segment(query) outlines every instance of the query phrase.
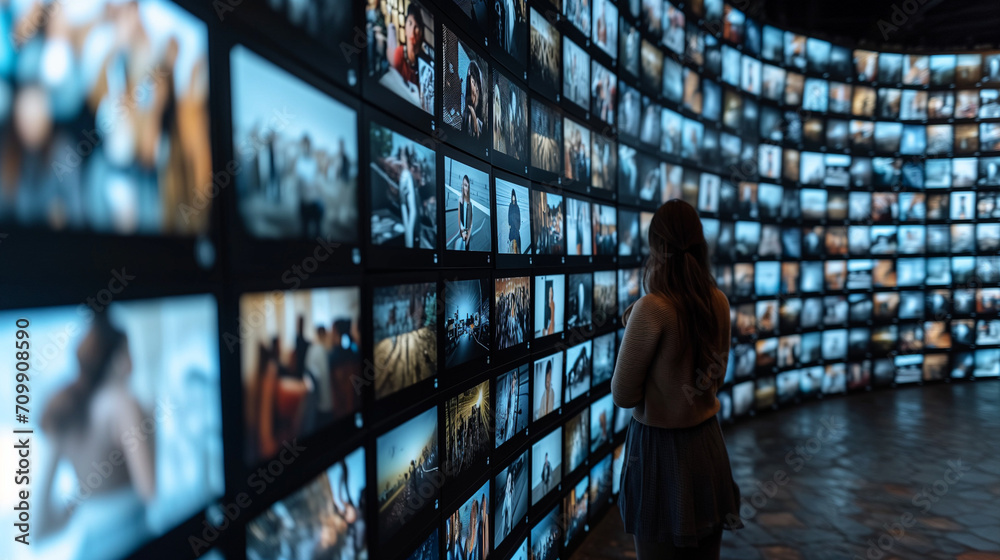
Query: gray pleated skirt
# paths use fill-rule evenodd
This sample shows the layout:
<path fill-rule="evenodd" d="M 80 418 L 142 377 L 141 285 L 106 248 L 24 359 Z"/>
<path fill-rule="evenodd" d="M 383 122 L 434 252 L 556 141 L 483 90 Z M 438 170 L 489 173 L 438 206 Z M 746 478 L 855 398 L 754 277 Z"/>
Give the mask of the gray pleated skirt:
<path fill-rule="evenodd" d="M 629 425 L 625 447 L 618 504 L 626 532 L 643 541 L 672 542 L 675 547 L 694 547 L 704 537 L 719 529 L 734 530 L 744 527 L 739 518 L 740 490 L 733 479 L 728 455 L 717 418 L 713 417 L 691 428 L 669 429 L 647 426 L 633 418 Z"/>

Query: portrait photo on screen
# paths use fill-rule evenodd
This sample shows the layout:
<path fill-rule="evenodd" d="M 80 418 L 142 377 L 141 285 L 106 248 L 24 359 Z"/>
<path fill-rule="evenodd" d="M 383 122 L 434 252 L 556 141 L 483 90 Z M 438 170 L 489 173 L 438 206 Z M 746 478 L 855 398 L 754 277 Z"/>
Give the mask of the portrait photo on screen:
<path fill-rule="evenodd" d="M 495 447 L 498 449 L 513 437 L 523 432 L 527 426 L 530 402 L 528 397 L 529 377 L 529 364 L 523 364 L 497 377 L 495 408 L 496 417 L 495 430 Z"/>
<path fill-rule="evenodd" d="M 565 291 L 565 275 L 541 275 L 535 276 L 534 295 L 535 305 L 534 338 L 541 338 L 563 332 L 565 325 L 564 313 Z"/>
<path fill-rule="evenodd" d="M 475 360 L 488 357 L 491 345 L 491 331 L 489 307 L 490 288 L 488 279 L 475 279 L 473 280 L 446 280 L 444 288 L 444 317 L 446 338 L 445 343 L 445 368 L 451 368 Z"/>
<path fill-rule="evenodd" d="M 587 393 L 591 386 L 591 379 L 593 348 L 593 341 L 587 341 L 576 345 L 566 350 L 566 363 L 565 402 L 569 402 Z"/>
<path fill-rule="evenodd" d="M 377 1 L 367 3 L 365 7 L 365 20 L 367 39 L 366 73 L 369 78 L 387 91 L 433 116 L 435 109 L 435 25 L 433 13 L 416 0 L 403 0 L 397 3 Z"/>
<path fill-rule="evenodd" d="M 562 404 L 562 393 L 564 362 L 564 353 L 561 351 L 546 357 L 535 360 L 533 376 L 533 422 L 538 420 L 560 408 Z"/>
<path fill-rule="evenodd" d="M 539 255 L 565 255 L 564 221 L 564 196 L 534 189 L 531 194 L 531 219 L 534 254 Z"/>
<path fill-rule="evenodd" d="M 445 157 L 443 170 L 445 181 L 444 189 L 445 205 L 446 250 L 454 251 L 487 252 L 492 251 L 492 224 L 490 214 L 491 203 L 490 174 L 450 157 Z"/>
<path fill-rule="evenodd" d="M 493 75 L 492 94 L 493 140 L 493 149 L 521 164 L 527 164 L 528 146 L 528 113 L 527 94 L 522 88 L 515 84 L 503 73 L 494 68 Z"/>
<path fill-rule="evenodd" d="M 309 549 L 315 557 L 366 560 L 369 556 L 366 538 L 365 521 L 367 513 L 365 507 L 366 476 L 365 449 L 361 447 L 336 462 L 308 484 L 269 507 L 265 512 L 247 523 L 247 560 L 259 560 L 282 557 L 284 551 Z M 287 531 L 288 524 L 292 524 L 301 531 Z"/>
<path fill-rule="evenodd" d="M 442 93 L 442 121 L 453 129 L 459 131 L 461 139 L 456 141 L 461 147 L 472 147 L 488 148 L 490 140 L 489 95 L 491 91 L 490 82 L 491 76 L 489 62 L 458 37 L 446 24 L 443 28 L 442 47 L 443 60 Z"/>
<path fill-rule="evenodd" d="M 495 181 L 497 217 L 496 216 L 498 254 L 516 255 L 531 254 L 531 234 L 529 205 L 530 199 L 529 187 L 497 177 Z"/>
<path fill-rule="evenodd" d="M 437 353 L 437 295 L 435 282 L 392 286 L 374 287 L 372 308 L 374 375 L 375 399 L 381 398 L 430 378 L 437 373 L 438 358 Z"/>
<path fill-rule="evenodd" d="M 544 93 L 553 95 L 558 91 L 561 63 L 561 56 L 562 50 L 560 33 L 547 19 L 543 14 L 531 7 L 530 12 L 530 49 L 529 82 L 533 87 L 539 89 Z"/>
<path fill-rule="evenodd" d="M 360 410 L 363 396 L 353 382 L 362 372 L 361 332 L 359 322 L 361 312 L 360 287 L 346 287 L 244 294 L 240 297 L 241 355 L 245 418 L 247 429 L 244 447 L 246 464 L 251 465 L 282 450 L 282 442 L 308 435 Z"/>
<path fill-rule="evenodd" d="M 138 0 L 123 6 L 108 0 L 89 2 L 80 14 L 71 15 L 70 10 L 32 11 L 32 5 L 6 8 L 10 31 L 4 58 L 5 117 L 0 127 L 5 140 L 0 165 L 9 172 L 0 177 L 0 222 L 53 230 L 88 230 L 107 234 L 192 236 L 208 233 L 211 212 L 201 211 L 213 197 L 212 153 L 210 136 L 208 38 L 207 25 L 170 1 Z M 236 156 L 244 159 L 256 146 L 245 144 Z M 287 115 L 276 110 L 267 114 L 280 120 Z"/>
<path fill-rule="evenodd" d="M 438 447 L 438 408 L 435 406 L 417 415 L 378 437 L 376 441 L 376 463 L 375 468 L 377 484 L 378 528 L 380 546 L 387 546 L 407 523 L 419 518 L 420 512 L 433 508 L 439 489 L 438 473 L 440 462 Z M 419 497 L 430 494 L 429 498 Z"/>
<path fill-rule="evenodd" d="M 476 466 L 481 466 L 492 448 L 490 438 L 492 432 L 492 412 L 490 408 L 490 382 L 487 380 L 479 384 L 459 393 L 445 402 L 445 457 L 448 467 L 447 476 L 457 476 Z"/>
<path fill-rule="evenodd" d="M 499 546 L 519 523 L 526 517 L 528 506 L 529 476 L 528 451 L 524 452 L 513 459 L 510 464 L 500 470 L 494 479 L 495 498 L 494 503 L 494 546 Z"/>
<path fill-rule="evenodd" d="M 531 505 L 535 504 L 550 492 L 557 488 L 562 478 L 563 462 L 562 451 L 563 447 L 562 436 L 562 427 L 554 430 L 532 445 L 531 456 Z"/>
<path fill-rule="evenodd" d="M 558 113 L 547 105 L 535 99 L 532 99 L 531 108 L 531 165 L 540 170 L 551 174 L 562 175 L 563 171 L 563 138 L 562 119 Z"/>
<path fill-rule="evenodd" d="M 436 156 L 433 150 L 418 142 L 373 121 L 370 125 L 369 166 L 371 213 L 371 241 L 373 245 L 413 249 L 434 249 L 438 246 Z"/>
<path fill-rule="evenodd" d="M 26 405 L 40 429 L 31 438 L 31 453 L 46 459 L 46 467 L 30 478 L 31 491 L 49 497 L 51 504 L 31 511 L 32 527 L 49 526 L 53 532 L 30 535 L 30 549 L 19 558 L 122 558 L 191 517 L 224 493 L 224 478 L 217 303 L 212 295 L 193 295 L 150 300 L 116 301 L 103 308 L 95 304 L 1 311 L 0 333 L 9 341 L 46 341 L 33 347 L 50 349 L 31 354 L 31 371 L 46 373 L 30 376 L 30 398 L 41 406 Z M 0 390 L 5 401 L 15 403 L 14 374 Z M 20 523 L 17 510 L 5 508 L 4 524 Z M 27 317 L 31 326 L 19 328 Z M 29 332 L 30 339 L 15 334 Z M 90 465 L 100 463 L 100 472 Z"/>
<path fill-rule="evenodd" d="M 235 46 L 231 52 L 234 153 L 248 172 L 237 174 L 238 205 L 244 226 L 253 237 L 278 239 L 285 238 L 323 239 L 351 243 L 358 240 L 358 222 L 357 195 L 358 163 L 357 112 L 316 89 L 242 46 Z M 279 107 L 288 107 L 287 112 L 279 112 Z"/>

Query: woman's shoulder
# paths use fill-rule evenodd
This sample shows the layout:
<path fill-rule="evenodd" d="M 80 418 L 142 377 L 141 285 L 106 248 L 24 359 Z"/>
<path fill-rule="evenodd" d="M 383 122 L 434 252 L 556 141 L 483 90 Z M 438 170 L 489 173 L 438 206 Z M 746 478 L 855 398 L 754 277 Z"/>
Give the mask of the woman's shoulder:
<path fill-rule="evenodd" d="M 729 303 L 728 298 L 724 292 L 717 287 L 713 287 L 714 295 L 716 300 L 719 304 L 729 310 Z"/>
<path fill-rule="evenodd" d="M 661 317 L 674 313 L 674 305 L 669 298 L 662 294 L 656 293 L 649 293 L 639 298 L 631 307 L 630 312 L 630 319 L 635 319 Z"/>

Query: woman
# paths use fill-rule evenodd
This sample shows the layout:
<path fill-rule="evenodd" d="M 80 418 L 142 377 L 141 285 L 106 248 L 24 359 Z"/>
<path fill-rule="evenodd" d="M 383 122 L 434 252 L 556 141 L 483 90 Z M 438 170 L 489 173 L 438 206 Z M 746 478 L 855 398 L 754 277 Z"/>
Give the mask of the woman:
<path fill-rule="evenodd" d="M 416 2 L 411 2 L 408 7 L 405 22 L 405 43 L 397 46 L 392 56 L 392 67 L 398 71 L 405 81 L 419 87 L 419 60 L 429 58 L 424 50 L 424 23 L 420 6 Z"/>
<path fill-rule="evenodd" d="M 475 138 L 479 138 L 482 133 L 483 119 L 486 113 L 485 107 L 486 99 L 484 95 L 482 73 L 476 61 L 470 61 L 467 73 L 466 82 L 465 100 L 466 106 L 463 121 L 466 133 Z"/>
<path fill-rule="evenodd" d="M 411 158 L 408 149 L 404 148 L 399 150 L 400 162 L 399 193 L 401 217 L 404 237 L 404 247 L 409 248 L 415 248 L 419 242 L 417 235 L 417 209 L 419 205 L 417 192 L 411 168 Z"/>
<path fill-rule="evenodd" d="M 52 444 L 52 455 L 41 477 L 38 534 L 41 538 L 71 535 L 78 539 L 78 554 L 61 558 L 108 558 L 125 556 L 151 535 L 146 524 L 147 509 L 157 496 L 155 432 L 144 430 L 146 426 L 158 427 L 153 417 L 144 410 L 132 390 L 133 363 L 127 334 L 113 324 L 106 311 L 95 315 L 88 331 L 77 348 L 78 375 L 74 381 L 54 394 L 42 412 L 41 427 Z M 53 493 L 60 494 L 56 473 L 64 460 L 72 467 L 75 479 L 86 483 L 69 496 L 51 497 Z M 108 466 L 100 474 L 99 484 L 92 482 L 97 464 Z M 139 426 L 147 433 L 134 437 Z M 108 457 L 118 457 L 121 461 L 108 463 Z"/>
<path fill-rule="evenodd" d="M 626 328 L 612 382 L 613 401 L 618 407 L 634 409 L 627 436 L 619 505 L 626 532 L 634 536 L 638 560 L 653 558 L 719 559 L 722 530 L 742 528 L 739 516 L 740 491 L 732 478 L 729 460 L 716 415 L 721 406 L 715 394 L 724 381 L 730 342 L 730 312 L 728 302 L 710 274 L 707 246 L 697 212 L 689 203 L 674 199 L 662 205 L 653 216 L 649 231 L 650 255 L 643 278 L 647 294 L 628 308 L 622 317 Z"/>
<path fill-rule="evenodd" d="M 543 336 L 555 334 L 554 324 L 555 312 L 554 287 L 550 281 L 546 286 L 547 292 L 546 303 L 544 311 L 545 313 L 545 324 Z"/>
<path fill-rule="evenodd" d="M 520 227 L 521 223 L 520 210 L 517 202 L 516 193 L 512 188 L 511 193 L 511 200 L 508 209 L 508 222 L 509 232 L 508 237 L 510 254 L 521 254 L 521 244 Z"/>
<path fill-rule="evenodd" d="M 471 201 L 471 181 L 467 174 L 462 178 L 462 193 L 458 208 L 459 230 L 459 237 L 456 243 L 456 250 L 468 250 L 471 244 L 473 209 Z"/>

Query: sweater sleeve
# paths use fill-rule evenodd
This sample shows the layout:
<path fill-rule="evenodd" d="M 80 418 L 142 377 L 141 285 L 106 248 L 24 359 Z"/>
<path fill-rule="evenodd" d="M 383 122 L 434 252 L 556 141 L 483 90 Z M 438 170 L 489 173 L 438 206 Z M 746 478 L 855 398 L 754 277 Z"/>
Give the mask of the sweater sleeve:
<path fill-rule="evenodd" d="M 622 408 L 633 408 L 644 400 L 644 389 L 649 368 L 659 348 L 661 331 L 664 319 L 664 311 L 647 295 L 639 299 L 633 306 L 628 318 L 611 385 L 614 404 Z"/>

